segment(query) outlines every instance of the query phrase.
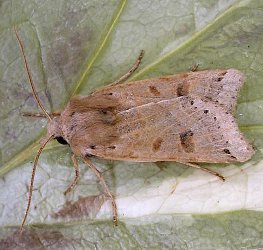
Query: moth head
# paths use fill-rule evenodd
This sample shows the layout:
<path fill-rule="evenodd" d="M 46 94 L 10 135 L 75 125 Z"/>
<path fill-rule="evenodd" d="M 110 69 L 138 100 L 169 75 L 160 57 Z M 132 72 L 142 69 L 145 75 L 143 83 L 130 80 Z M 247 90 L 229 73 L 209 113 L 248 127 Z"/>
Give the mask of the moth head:
<path fill-rule="evenodd" d="M 47 128 L 47 134 L 51 136 L 58 141 L 58 143 L 62 144 L 63 145 L 67 145 L 68 143 L 64 137 L 63 132 L 62 134 L 61 123 L 62 125 L 61 121 L 60 116 L 59 117 L 55 117 L 50 121 L 49 122 Z"/>

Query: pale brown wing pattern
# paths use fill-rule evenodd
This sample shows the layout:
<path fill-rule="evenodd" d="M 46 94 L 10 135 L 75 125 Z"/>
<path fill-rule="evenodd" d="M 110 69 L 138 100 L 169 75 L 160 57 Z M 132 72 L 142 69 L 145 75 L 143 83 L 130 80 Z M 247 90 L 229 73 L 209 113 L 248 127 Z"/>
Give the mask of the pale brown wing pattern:
<path fill-rule="evenodd" d="M 89 140 L 94 146 L 83 145 L 83 149 L 82 154 L 91 154 L 106 158 L 120 160 L 143 161 L 169 161 L 192 162 L 212 162 L 216 163 L 241 162 L 248 160 L 254 152 L 252 148 L 246 141 L 241 133 L 239 132 L 238 127 L 232 115 L 225 111 L 222 107 L 195 97 L 186 96 L 147 104 L 117 113 L 114 126 L 109 126 L 98 140 L 97 135 L 90 134 L 85 139 L 86 143 Z M 109 135 L 114 136 L 109 140 Z"/>
<path fill-rule="evenodd" d="M 216 69 L 214 70 L 209 70 L 183 73 L 176 75 L 168 76 L 157 78 L 137 81 L 105 87 L 94 92 L 91 96 L 100 98 L 102 96 L 111 96 L 121 100 L 122 104 L 118 109 L 123 110 L 142 105 L 147 103 L 156 102 L 182 96 L 194 95 L 206 100 L 219 104 L 232 114 L 235 109 L 238 93 L 244 81 L 244 77 L 242 73 L 235 69 L 228 69 L 226 70 Z"/>

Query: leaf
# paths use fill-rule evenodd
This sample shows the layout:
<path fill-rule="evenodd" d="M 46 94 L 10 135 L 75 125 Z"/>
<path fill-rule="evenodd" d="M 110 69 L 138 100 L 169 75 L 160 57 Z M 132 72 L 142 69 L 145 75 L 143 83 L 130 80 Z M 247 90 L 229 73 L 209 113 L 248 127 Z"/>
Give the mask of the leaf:
<path fill-rule="evenodd" d="M 263 247 L 262 233 L 263 229 L 262 221 L 263 187 L 262 183 L 263 117 L 262 64 L 263 2 L 254 0 L 232 1 L 108 1 L 104 0 L 76 1 L 52 0 L 42 1 L 1 0 L 0 5 L 1 24 L 0 31 L 0 93 L 1 101 L 0 158 L 1 162 L 0 201 L 0 249 L 141 249 L 259 249 Z M 247 80 L 240 94 L 236 116 L 241 129 L 256 148 L 256 154 L 250 161 L 243 164 L 209 165 L 228 179 L 223 183 L 214 176 L 174 163 L 134 163 L 91 159 L 103 173 L 111 190 L 116 195 L 120 222 L 118 227 L 113 227 L 110 202 L 103 194 L 98 181 L 84 164 L 80 164 L 81 178 L 75 189 L 65 197 L 63 193 L 75 177 L 70 158 L 70 149 L 52 142 L 41 156 L 36 175 L 32 203 L 25 232 L 20 237 L 18 231 L 24 214 L 27 201 L 27 186 L 31 177 L 32 161 L 37 150 L 40 137 L 45 134 L 46 120 L 21 116 L 22 112 L 38 112 L 27 79 L 13 29 L 15 25 L 23 41 L 38 94 L 47 109 L 53 111 L 61 111 L 70 97 L 76 94 L 86 94 L 117 79 L 127 71 L 136 59 L 141 49 L 147 51 L 141 67 L 130 80 L 166 75 L 188 70 L 198 63 L 199 70 L 217 68 L 236 68 L 245 73 Z"/>

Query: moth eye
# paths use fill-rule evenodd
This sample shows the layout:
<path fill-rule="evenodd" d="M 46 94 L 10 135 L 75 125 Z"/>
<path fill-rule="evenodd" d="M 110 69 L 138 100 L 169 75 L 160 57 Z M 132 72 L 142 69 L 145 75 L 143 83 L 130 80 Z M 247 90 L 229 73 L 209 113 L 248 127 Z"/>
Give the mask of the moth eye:
<path fill-rule="evenodd" d="M 61 136 L 59 137 L 54 138 L 59 142 L 57 143 L 59 143 L 63 145 L 68 145 L 67 141 L 62 137 Z"/>

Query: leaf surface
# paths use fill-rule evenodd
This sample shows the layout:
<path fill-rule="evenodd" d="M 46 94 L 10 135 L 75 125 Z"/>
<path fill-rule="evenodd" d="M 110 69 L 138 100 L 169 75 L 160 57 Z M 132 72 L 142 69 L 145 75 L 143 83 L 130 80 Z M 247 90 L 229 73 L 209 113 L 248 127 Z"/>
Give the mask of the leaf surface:
<path fill-rule="evenodd" d="M 1 24 L 0 31 L 0 114 L 1 118 L 0 137 L 0 226 L 0 248 L 9 249 L 208 249 L 259 249 L 263 247 L 263 224 L 262 220 L 263 200 L 263 164 L 262 160 L 263 140 L 262 42 L 263 26 L 263 2 L 254 0 L 172 1 L 108 1 L 104 0 L 78 1 L 52 0 L 43 1 L 1 0 L 0 5 Z M 223 183 L 215 177 L 176 163 L 134 163 L 91 159 L 103 173 L 107 183 L 116 197 L 120 221 L 118 227 L 113 227 L 110 202 L 103 194 L 97 179 L 85 165 L 80 162 L 81 178 L 75 189 L 65 197 L 63 193 L 74 178 L 70 149 L 52 141 L 41 156 L 37 170 L 32 203 L 24 234 L 19 238 L 18 231 L 26 208 L 28 185 L 31 175 L 32 161 L 39 146 L 38 141 L 46 132 L 46 120 L 21 116 L 23 112 L 39 112 L 32 95 L 13 30 L 14 25 L 18 30 L 24 44 L 38 94 L 47 109 L 54 112 L 61 111 L 71 97 L 77 94 L 86 95 L 97 88 L 109 84 L 128 71 L 142 48 L 146 51 L 142 64 L 130 80 L 143 79 L 188 71 L 195 65 L 199 65 L 199 70 L 217 68 L 237 68 L 246 75 L 246 82 L 239 95 L 236 117 L 241 130 L 255 147 L 256 153 L 251 160 L 243 164 L 215 165 L 205 165 L 225 175 L 227 180 Z"/>

